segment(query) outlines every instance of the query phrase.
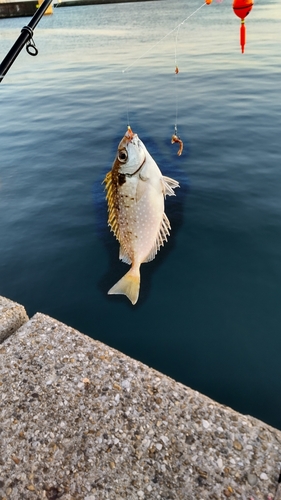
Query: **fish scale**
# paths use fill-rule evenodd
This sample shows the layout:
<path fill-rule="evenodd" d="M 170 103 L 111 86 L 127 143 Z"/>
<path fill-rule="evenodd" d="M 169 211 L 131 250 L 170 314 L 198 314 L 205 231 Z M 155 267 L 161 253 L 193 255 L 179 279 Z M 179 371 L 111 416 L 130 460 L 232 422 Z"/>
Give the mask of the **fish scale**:
<path fill-rule="evenodd" d="M 122 243 L 122 247 L 128 255 L 130 262 L 126 258 L 125 262 L 130 263 L 133 261 L 133 255 L 138 256 L 139 262 L 145 262 L 152 247 L 156 240 L 155 227 L 158 234 L 163 217 L 164 205 L 163 197 L 154 197 L 148 186 L 147 191 L 137 203 L 136 200 L 136 192 L 131 192 L 126 201 L 122 203 L 126 195 L 120 194 L 119 213 L 120 239 Z M 133 191 L 132 186 L 127 185 L 127 189 Z M 126 189 L 125 183 L 122 189 Z M 124 259 L 120 257 L 122 261 Z"/>

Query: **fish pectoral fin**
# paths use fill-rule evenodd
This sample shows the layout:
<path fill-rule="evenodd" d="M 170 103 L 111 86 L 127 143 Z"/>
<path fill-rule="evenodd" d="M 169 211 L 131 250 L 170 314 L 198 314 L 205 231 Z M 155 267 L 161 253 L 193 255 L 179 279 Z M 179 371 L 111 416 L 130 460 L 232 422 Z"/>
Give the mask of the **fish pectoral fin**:
<path fill-rule="evenodd" d="M 149 177 L 147 177 L 141 173 L 140 172 L 139 177 L 143 182 L 147 182 L 145 181 L 149 180 Z"/>
<path fill-rule="evenodd" d="M 131 268 L 108 292 L 109 295 L 114 294 L 121 294 L 126 295 L 133 305 L 137 302 L 139 294 L 140 282 L 140 276 L 139 267 L 137 270 Z"/>
<path fill-rule="evenodd" d="M 164 196 L 168 195 L 171 196 L 175 195 L 174 190 L 175 188 L 180 187 L 179 182 L 171 178 L 164 176 L 163 175 L 161 181 L 162 179 L 163 192 Z"/>
<path fill-rule="evenodd" d="M 149 179 L 147 177 L 145 180 L 143 179 L 139 176 L 139 180 L 140 179 L 137 185 L 135 198 L 135 202 L 138 203 L 143 196 L 144 196 L 147 191 L 147 185 L 146 181 Z"/>

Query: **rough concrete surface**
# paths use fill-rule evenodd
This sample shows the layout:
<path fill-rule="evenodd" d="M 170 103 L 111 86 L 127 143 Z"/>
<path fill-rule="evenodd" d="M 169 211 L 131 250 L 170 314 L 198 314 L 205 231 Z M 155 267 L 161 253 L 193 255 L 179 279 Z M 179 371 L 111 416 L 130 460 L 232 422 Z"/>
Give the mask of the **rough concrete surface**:
<path fill-rule="evenodd" d="M 24 307 L 4 297 L 0 296 L 0 343 L 4 341 L 7 337 L 14 333 L 22 324 L 28 321 L 28 317 L 24 308 Z"/>
<path fill-rule="evenodd" d="M 37 314 L 2 344 L 0 352 L 0 500 L 55 499 L 70 500 L 179 500 L 266 499 L 274 497 L 279 476 L 281 455 L 281 432 L 251 417 L 242 415 L 219 404 L 137 361 L 42 314 Z"/>

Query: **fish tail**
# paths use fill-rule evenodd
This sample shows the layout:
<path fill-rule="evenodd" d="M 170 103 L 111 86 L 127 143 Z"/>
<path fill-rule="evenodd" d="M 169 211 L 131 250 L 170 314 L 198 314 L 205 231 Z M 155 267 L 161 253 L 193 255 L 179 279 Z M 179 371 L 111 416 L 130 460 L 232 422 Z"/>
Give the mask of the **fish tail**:
<path fill-rule="evenodd" d="M 139 268 L 132 268 L 108 291 L 108 294 L 121 294 L 126 295 L 133 305 L 137 302 L 139 296 L 140 282 L 140 273 Z"/>

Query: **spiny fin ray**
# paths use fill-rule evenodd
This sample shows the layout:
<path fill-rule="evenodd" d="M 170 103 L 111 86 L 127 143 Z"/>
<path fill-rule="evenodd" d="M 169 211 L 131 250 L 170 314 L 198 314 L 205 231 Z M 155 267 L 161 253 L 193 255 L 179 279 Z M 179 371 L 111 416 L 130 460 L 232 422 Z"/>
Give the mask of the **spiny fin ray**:
<path fill-rule="evenodd" d="M 108 203 L 108 224 L 110 227 L 115 236 L 118 240 L 120 239 L 119 224 L 117 219 L 116 200 L 116 195 L 115 191 L 116 189 L 112 181 L 112 171 L 111 171 L 109 172 L 108 172 L 103 182 L 105 183 L 106 192 L 107 192 L 106 198 Z"/>
<path fill-rule="evenodd" d="M 148 262 L 154 259 L 161 246 L 164 246 L 164 244 L 167 240 L 167 238 L 170 234 L 170 230 L 171 228 L 169 220 L 165 213 L 163 213 L 163 216 L 160 228 L 156 238 L 155 244 L 153 246 L 149 254 L 145 260 L 144 262 Z"/>
<path fill-rule="evenodd" d="M 124 249 L 122 245 L 120 245 L 119 254 L 119 258 L 121 261 L 130 265 L 132 262 L 131 258 L 129 257 L 128 253 L 125 248 Z"/>

